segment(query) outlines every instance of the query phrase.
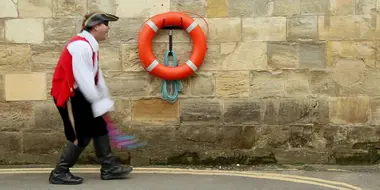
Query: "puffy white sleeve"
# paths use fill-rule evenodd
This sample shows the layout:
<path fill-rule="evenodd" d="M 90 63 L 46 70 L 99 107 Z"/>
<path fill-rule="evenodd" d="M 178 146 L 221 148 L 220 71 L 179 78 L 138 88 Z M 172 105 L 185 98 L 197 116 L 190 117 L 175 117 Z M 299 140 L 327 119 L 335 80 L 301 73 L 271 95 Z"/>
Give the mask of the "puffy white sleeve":
<path fill-rule="evenodd" d="M 87 42 L 83 41 L 76 41 L 69 44 L 67 48 L 71 55 L 72 55 L 73 73 L 76 83 L 80 90 L 83 94 L 86 99 L 92 104 L 92 109 L 94 117 L 101 116 L 107 112 L 113 109 L 113 101 L 107 97 L 103 97 L 96 86 L 94 78 L 95 76 L 95 72 L 93 68 L 92 56 L 93 54 L 92 50 L 90 46 Z"/>
<path fill-rule="evenodd" d="M 97 87 L 103 98 L 109 98 L 109 90 L 105 81 L 102 70 L 99 67 L 98 83 Z"/>

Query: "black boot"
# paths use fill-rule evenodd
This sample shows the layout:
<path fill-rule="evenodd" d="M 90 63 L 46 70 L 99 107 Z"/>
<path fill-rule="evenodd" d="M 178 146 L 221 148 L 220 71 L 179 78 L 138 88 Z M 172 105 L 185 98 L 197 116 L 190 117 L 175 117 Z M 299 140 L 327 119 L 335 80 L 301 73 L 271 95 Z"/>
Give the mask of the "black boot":
<path fill-rule="evenodd" d="M 103 136 L 97 137 L 93 139 L 94 146 L 96 154 L 101 164 L 101 180 L 124 179 L 133 169 L 131 166 L 125 167 L 119 164 L 118 158 L 113 156 L 112 155 L 109 138 L 108 134 Z"/>
<path fill-rule="evenodd" d="M 79 156 L 84 149 L 86 147 L 79 147 L 74 144 L 70 142 L 66 145 L 66 146 L 55 168 L 51 173 L 49 178 L 49 182 L 52 184 L 80 184 L 83 182 L 83 178 L 76 176 L 75 176 L 70 172 L 69 168 L 73 167 L 73 166 L 76 162 L 78 160 Z"/>

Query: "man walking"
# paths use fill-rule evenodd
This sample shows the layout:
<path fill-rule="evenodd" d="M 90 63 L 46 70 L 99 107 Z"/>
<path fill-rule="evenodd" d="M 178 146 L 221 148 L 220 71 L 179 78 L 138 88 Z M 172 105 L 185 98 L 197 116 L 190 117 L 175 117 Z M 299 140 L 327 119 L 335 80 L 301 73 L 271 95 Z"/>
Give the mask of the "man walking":
<path fill-rule="evenodd" d="M 132 171 L 132 167 L 123 167 L 117 162 L 117 158 L 112 155 L 106 123 L 103 117 L 112 111 L 114 102 L 109 97 L 108 89 L 99 65 L 99 46 L 98 42 L 105 40 L 109 29 L 108 22 L 119 20 L 117 16 L 101 12 L 94 12 L 85 16 L 82 26 L 82 30 L 77 36 L 73 37 L 65 47 L 56 66 L 53 77 L 51 94 L 53 97 L 64 124 L 64 130 L 68 143 L 63 151 L 55 168 L 51 173 L 48 181 L 53 184 L 82 184 L 83 178 L 73 175 L 69 169 L 77 162 L 78 158 L 82 152 L 89 143 L 93 139 L 94 148 L 101 165 L 101 179 L 106 180 L 123 178 Z"/>

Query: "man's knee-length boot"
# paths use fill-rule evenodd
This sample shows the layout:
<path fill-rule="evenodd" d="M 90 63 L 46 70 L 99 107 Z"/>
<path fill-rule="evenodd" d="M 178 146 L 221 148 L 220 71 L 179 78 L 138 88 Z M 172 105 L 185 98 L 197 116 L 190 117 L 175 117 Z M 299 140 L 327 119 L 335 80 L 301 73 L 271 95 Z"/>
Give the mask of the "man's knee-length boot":
<path fill-rule="evenodd" d="M 106 135 L 94 138 L 93 141 L 96 154 L 100 162 L 101 166 L 101 179 L 105 180 L 118 179 L 122 179 L 126 177 L 133 169 L 132 167 L 128 166 L 125 167 L 119 164 L 117 158 L 112 155 L 109 137 L 108 134 Z"/>
<path fill-rule="evenodd" d="M 83 182 L 83 178 L 76 176 L 75 176 L 71 173 L 69 169 L 75 164 L 85 147 L 79 147 L 73 143 L 69 142 L 66 146 L 61 155 L 57 164 L 55 168 L 51 173 L 49 178 L 49 182 L 53 184 L 80 184 Z"/>

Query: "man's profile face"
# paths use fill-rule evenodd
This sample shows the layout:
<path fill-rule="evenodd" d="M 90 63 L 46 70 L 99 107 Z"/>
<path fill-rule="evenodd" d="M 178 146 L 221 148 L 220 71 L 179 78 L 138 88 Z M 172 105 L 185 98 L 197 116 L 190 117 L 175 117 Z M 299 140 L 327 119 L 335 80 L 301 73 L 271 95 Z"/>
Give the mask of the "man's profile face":
<path fill-rule="evenodd" d="M 98 41 L 102 41 L 106 39 L 108 32 L 108 30 L 111 28 L 108 26 L 108 22 L 104 23 L 98 25 L 94 28 L 96 33 L 96 37 Z"/>

